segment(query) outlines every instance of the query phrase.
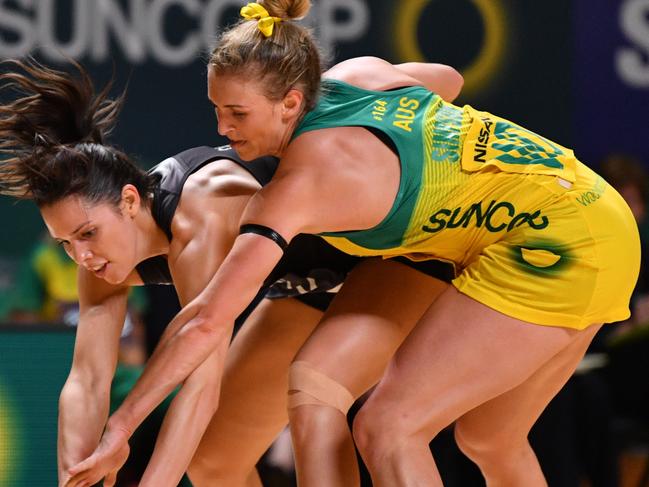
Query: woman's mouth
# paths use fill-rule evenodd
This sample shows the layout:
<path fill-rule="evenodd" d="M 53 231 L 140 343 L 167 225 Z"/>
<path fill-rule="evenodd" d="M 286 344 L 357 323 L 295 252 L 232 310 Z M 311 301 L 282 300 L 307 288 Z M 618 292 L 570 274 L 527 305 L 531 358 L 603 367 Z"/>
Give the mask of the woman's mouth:
<path fill-rule="evenodd" d="M 104 263 L 104 264 L 92 267 L 90 269 L 97 277 L 102 278 L 105 274 L 108 263 Z"/>

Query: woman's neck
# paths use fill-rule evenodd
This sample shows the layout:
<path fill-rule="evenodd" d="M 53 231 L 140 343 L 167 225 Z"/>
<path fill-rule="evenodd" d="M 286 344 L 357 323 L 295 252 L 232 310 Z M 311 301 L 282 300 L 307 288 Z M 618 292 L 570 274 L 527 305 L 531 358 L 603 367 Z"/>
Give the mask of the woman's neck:
<path fill-rule="evenodd" d="M 170 243 L 164 231 L 159 227 L 154 218 L 149 207 L 143 207 L 136 217 L 136 222 L 138 231 L 142 237 L 139 239 L 141 243 L 140 249 L 138 249 L 139 254 L 143 257 L 142 260 L 158 255 L 168 255 Z"/>

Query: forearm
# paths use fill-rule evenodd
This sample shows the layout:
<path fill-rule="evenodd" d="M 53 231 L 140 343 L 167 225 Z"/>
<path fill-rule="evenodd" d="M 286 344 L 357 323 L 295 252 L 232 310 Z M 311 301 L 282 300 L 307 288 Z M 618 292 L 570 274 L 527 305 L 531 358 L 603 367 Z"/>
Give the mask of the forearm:
<path fill-rule="evenodd" d="M 233 248 L 219 270 L 199 297 L 183 308 L 169 326 L 178 330 L 162 347 L 158 347 L 149 361 L 142 375 L 122 405 L 108 421 L 108 428 L 129 436 L 141 422 L 180 382 L 184 380 L 218 348 L 228 346 L 231 336 L 233 322 L 252 300 L 266 277 L 279 260 L 281 253 L 274 242 L 256 235 L 244 235 L 237 238 Z M 222 370 L 213 370 L 219 377 Z M 257 260 L 250 259 L 248 255 L 255 255 Z"/>
<path fill-rule="evenodd" d="M 68 469 L 88 456 L 97 447 L 107 419 L 109 410 L 109 387 L 102 392 L 78 381 L 68 379 L 62 390 L 59 401 L 58 432 L 57 450 L 59 479 L 62 479 Z"/>
<path fill-rule="evenodd" d="M 214 371 L 223 370 L 227 346 L 226 345 L 214 351 L 202 365 L 193 372 L 174 399 L 165 416 L 152 457 L 140 482 L 140 487 L 153 487 L 176 486 L 187 469 L 194 453 L 206 429 L 218 406 L 221 376 L 214 377 Z"/>
<path fill-rule="evenodd" d="M 92 453 L 98 445 L 108 418 L 111 384 L 116 368 L 120 334 L 124 321 L 128 289 L 121 287 L 114 287 L 96 278 L 81 266 L 78 278 L 80 315 L 76 332 L 74 353 L 70 372 L 59 397 L 58 438 L 57 450 L 59 477 L 67 475 L 67 470 Z"/>
<path fill-rule="evenodd" d="M 130 436 L 135 429 L 151 412 L 159 404 L 183 381 L 216 349 L 227 348 L 232 332 L 232 326 L 205 323 L 201 317 L 194 317 L 161 347 L 159 347 L 148 362 L 142 375 L 120 407 L 109 419 L 107 427 L 112 430 L 121 431 Z M 214 370 L 213 373 L 220 374 L 221 370 Z"/>

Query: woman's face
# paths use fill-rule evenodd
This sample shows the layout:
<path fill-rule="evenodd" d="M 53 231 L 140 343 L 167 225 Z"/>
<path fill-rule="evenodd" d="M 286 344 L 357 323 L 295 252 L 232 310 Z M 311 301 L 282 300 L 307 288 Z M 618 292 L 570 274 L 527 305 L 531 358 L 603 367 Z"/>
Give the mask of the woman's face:
<path fill-rule="evenodd" d="M 299 115 L 299 108 L 294 106 L 296 102 L 290 97 L 297 96 L 301 104 L 301 95 L 294 90 L 280 101 L 273 101 L 265 96 L 263 83 L 258 80 L 246 78 L 242 75 L 218 75 L 210 68 L 208 72 L 208 97 L 215 107 L 219 134 L 228 138 L 232 147 L 244 161 L 267 155 L 279 156 L 290 140 L 294 123 Z"/>
<path fill-rule="evenodd" d="M 96 276 L 112 284 L 118 284 L 124 282 L 134 268 L 138 261 L 136 256 L 137 236 L 135 224 L 131 218 L 123 216 L 123 212 L 108 203 L 92 204 L 77 196 L 70 196 L 64 199 L 40 209 L 41 214 L 52 237 L 63 246 L 69 256 L 79 265 L 84 267 Z"/>

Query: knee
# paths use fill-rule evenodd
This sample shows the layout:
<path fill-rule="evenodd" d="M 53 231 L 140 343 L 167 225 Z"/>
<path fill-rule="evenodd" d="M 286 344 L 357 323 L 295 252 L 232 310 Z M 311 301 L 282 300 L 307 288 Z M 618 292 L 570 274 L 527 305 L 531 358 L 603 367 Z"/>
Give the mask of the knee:
<path fill-rule="evenodd" d="M 309 443 L 315 437 L 322 438 L 322 434 L 326 429 L 328 416 L 326 408 L 314 405 L 300 405 L 289 407 L 288 412 L 289 421 L 292 440 L 296 448 L 300 448 L 301 446 Z"/>
<path fill-rule="evenodd" d="M 514 456 L 516 456 L 518 452 L 525 451 L 530 448 L 526 435 L 514 435 L 492 430 L 469 425 L 459 420 L 455 424 L 454 431 L 455 441 L 462 452 L 475 463 L 482 467 L 492 464 L 501 464 Z"/>
<path fill-rule="evenodd" d="M 488 447 L 490 447 L 482 436 L 477 434 L 469 428 L 465 427 L 460 421 L 457 421 L 454 427 L 454 435 L 455 441 L 458 447 L 466 456 L 472 460 Z"/>
<path fill-rule="evenodd" d="M 360 408 L 353 421 L 352 428 L 352 434 L 356 445 L 363 458 L 369 458 L 373 453 L 372 446 L 378 446 L 379 441 L 383 441 L 384 437 L 382 433 L 386 430 L 382 426 L 382 424 L 387 427 L 387 423 L 382 420 L 378 415 L 374 415 L 371 407 L 367 407 L 367 403 Z"/>
<path fill-rule="evenodd" d="M 393 454 L 401 450 L 428 444 L 428 429 L 424 430 L 413 415 L 408 412 L 401 411 L 394 405 L 390 407 L 384 407 L 380 402 L 371 398 L 360 409 L 353 422 L 352 431 L 355 443 L 364 460 L 371 465 L 378 463 Z"/>
<path fill-rule="evenodd" d="M 294 442 L 299 444 L 301 440 L 308 441 L 309 437 L 316 432 L 321 433 L 331 427 L 333 423 L 344 423 L 346 429 L 346 415 L 354 400 L 353 395 L 341 384 L 312 367 L 307 362 L 297 361 L 292 364 L 289 371 L 288 414 Z"/>

